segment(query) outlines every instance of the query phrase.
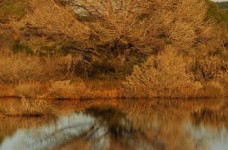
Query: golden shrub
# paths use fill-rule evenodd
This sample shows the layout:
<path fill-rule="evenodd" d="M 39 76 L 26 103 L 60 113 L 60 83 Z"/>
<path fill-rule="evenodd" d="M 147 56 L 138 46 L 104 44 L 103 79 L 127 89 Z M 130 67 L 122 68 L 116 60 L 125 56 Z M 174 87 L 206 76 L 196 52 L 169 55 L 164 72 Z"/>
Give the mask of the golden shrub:
<path fill-rule="evenodd" d="M 176 50 L 168 47 L 165 51 L 156 57 L 149 57 L 145 63 L 140 66 L 135 66 L 134 70 L 132 75 L 127 77 L 126 81 L 123 84 L 123 95 L 131 97 L 190 97 L 195 96 L 196 92 L 202 87 L 200 83 L 193 81 L 193 76 L 187 72 L 186 68 L 186 64 L 182 56 L 177 54 Z"/>
<path fill-rule="evenodd" d="M 228 70 L 228 66 L 227 62 L 220 58 L 221 57 L 213 56 L 206 56 L 203 58 L 201 58 L 194 61 L 191 65 L 190 69 L 193 73 L 196 80 L 204 82 L 206 81 L 215 80 L 219 80 L 220 77 Z"/>
<path fill-rule="evenodd" d="M 11 56 L 9 57 L 1 57 L 0 64 L 0 81 L 4 83 L 17 83 L 26 81 L 31 80 L 37 80 L 37 78 L 39 78 L 43 75 L 43 68 L 41 67 L 37 58 L 25 57 L 21 56 Z"/>
<path fill-rule="evenodd" d="M 61 61 L 63 56 L 55 58 L 41 58 L 36 56 L 32 56 L 17 54 L 16 54 L 12 56 L 0 56 L 0 83 L 9 84 L 16 84 L 28 82 L 32 81 L 33 82 L 39 81 L 41 82 L 48 81 L 51 79 L 65 79 L 69 78 L 69 66 L 65 61 Z"/>

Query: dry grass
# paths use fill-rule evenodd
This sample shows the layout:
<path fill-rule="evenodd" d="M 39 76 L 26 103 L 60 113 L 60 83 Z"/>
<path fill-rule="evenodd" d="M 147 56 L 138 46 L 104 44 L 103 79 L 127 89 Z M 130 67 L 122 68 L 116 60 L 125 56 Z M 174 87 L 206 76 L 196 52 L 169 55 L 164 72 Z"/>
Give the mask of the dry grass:
<path fill-rule="evenodd" d="M 0 66 L 0 81 L 1 83 L 10 84 L 17 84 L 21 82 L 32 81 L 36 81 L 41 79 L 39 78 L 45 75 L 44 68 L 44 66 L 41 66 L 40 61 L 39 63 L 39 58 L 24 56 L 10 56 L 8 57 L 1 57 Z"/>
<path fill-rule="evenodd" d="M 73 83 L 72 84 L 70 80 L 67 80 L 63 81 L 56 81 L 52 82 L 50 88 L 49 87 L 49 92 L 48 97 L 53 97 L 55 99 L 81 99 L 79 98 L 84 97 L 88 94 L 88 90 L 85 85 L 84 82 L 80 81 Z"/>
<path fill-rule="evenodd" d="M 98 98 L 105 99 L 110 99 L 117 98 L 121 95 L 119 95 L 119 90 L 115 87 L 110 88 L 106 89 L 105 87 L 99 86 L 101 85 L 105 85 L 101 82 L 103 81 L 97 82 L 96 81 L 97 85 L 95 88 L 90 82 L 85 82 L 82 80 L 78 80 L 80 79 L 77 80 L 72 82 L 69 80 L 62 81 L 58 81 L 52 82 L 47 95 L 46 96 L 49 100 L 50 98 L 53 99 L 100 99 Z"/>
<path fill-rule="evenodd" d="M 120 96 L 120 89 L 116 86 L 114 86 L 120 83 L 119 82 L 115 83 L 117 81 L 106 81 L 106 83 L 103 83 L 103 81 L 88 81 L 86 82 L 80 79 L 75 79 L 73 80 L 65 80 L 47 81 L 47 83 L 37 82 L 27 82 L 18 84 L 14 86 L 0 85 L 0 89 L 2 89 L 0 93 L 0 97 L 13 97 L 29 99 L 68 99 L 66 100 L 75 99 L 73 100 L 80 99 L 110 99 L 119 98 Z M 112 84 L 114 85 L 112 86 L 107 86 L 110 85 Z"/>
<path fill-rule="evenodd" d="M 18 96 L 19 95 L 20 97 L 31 98 L 37 98 L 41 95 L 46 91 L 47 91 L 47 86 L 46 88 L 45 84 L 42 84 L 38 82 L 34 83 L 22 83 L 15 86 L 15 88 Z"/>
<path fill-rule="evenodd" d="M 38 59 L 36 58 L 33 59 L 29 57 L 25 57 L 13 56 L 11 57 L 1 57 L 0 66 L 0 82 L 6 84 L 24 82 L 28 80 L 34 80 L 34 81 L 38 80 L 38 77 L 43 75 L 43 71 L 39 64 Z"/>
<path fill-rule="evenodd" d="M 10 85 L 0 84 L 0 96 L 1 98 L 8 97 L 17 97 L 17 94 L 15 89 L 14 86 Z"/>
<path fill-rule="evenodd" d="M 31 56 L 20 54 L 14 54 L 16 55 L 8 56 L 4 56 L 0 55 L 0 83 L 5 84 L 16 84 L 30 82 L 34 82 L 38 81 L 40 82 L 44 82 L 48 81 L 52 79 L 64 79 L 69 78 L 68 67 L 68 63 L 67 65 L 66 61 L 60 61 L 63 60 L 64 56 L 58 56 L 51 58 L 44 58 L 35 56 Z"/>
<path fill-rule="evenodd" d="M 197 97 L 198 95 L 198 97 L 209 98 L 217 98 L 226 96 L 225 92 L 225 88 L 219 83 L 221 82 L 215 81 L 208 81 L 210 82 L 203 83 L 203 88 L 199 90 Z"/>

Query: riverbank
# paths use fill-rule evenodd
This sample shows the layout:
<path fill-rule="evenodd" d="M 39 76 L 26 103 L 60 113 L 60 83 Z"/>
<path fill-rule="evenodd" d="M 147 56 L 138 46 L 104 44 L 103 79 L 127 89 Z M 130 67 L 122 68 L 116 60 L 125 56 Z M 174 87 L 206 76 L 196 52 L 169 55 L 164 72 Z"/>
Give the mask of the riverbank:
<path fill-rule="evenodd" d="M 77 79 L 73 81 L 69 80 L 56 81 L 52 81 L 47 83 L 31 82 L 27 83 L 23 83 L 16 85 L 6 85 L 0 84 L 0 99 L 9 98 L 15 98 L 22 99 L 20 98 L 33 99 L 58 100 L 82 100 L 95 99 L 93 100 L 100 99 L 124 99 L 128 98 L 133 99 L 149 99 L 153 98 L 170 99 L 190 99 L 197 98 L 195 99 L 216 98 L 221 98 L 228 97 L 228 89 L 223 88 L 216 83 L 205 83 L 200 89 L 196 89 L 194 93 L 184 93 L 184 95 L 177 96 L 173 95 L 167 95 L 161 96 L 157 95 L 148 95 L 148 91 L 145 89 L 138 89 L 138 95 L 131 93 L 125 93 L 127 89 L 123 85 L 122 81 L 117 80 L 111 81 L 93 80 L 95 81 L 85 81 Z M 187 92 L 191 92 L 187 89 L 183 89 Z"/>
<path fill-rule="evenodd" d="M 119 81 L 114 81 L 110 82 L 104 81 L 84 81 L 76 79 L 78 80 L 76 81 L 67 80 L 57 81 L 52 81 L 48 83 L 44 83 L 34 82 L 19 84 L 14 86 L 12 85 L 0 85 L 0 98 L 30 98 L 34 99 L 65 100 L 71 100 L 92 99 L 109 99 L 120 98 L 121 96 L 120 90 L 121 82 Z"/>

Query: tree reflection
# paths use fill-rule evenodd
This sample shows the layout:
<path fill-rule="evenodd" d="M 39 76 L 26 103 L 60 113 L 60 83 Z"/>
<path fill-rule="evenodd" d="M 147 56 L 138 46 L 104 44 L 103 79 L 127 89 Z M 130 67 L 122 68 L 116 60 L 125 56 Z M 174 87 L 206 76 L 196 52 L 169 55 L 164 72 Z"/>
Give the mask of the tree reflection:
<path fill-rule="evenodd" d="M 109 139 L 112 143 L 113 144 L 120 149 L 152 149 L 152 145 L 154 145 L 154 144 L 153 140 L 149 139 L 144 132 L 139 129 L 135 129 L 133 126 L 131 121 L 127 118 L 125 114 L 113 108 L 110 107 L 106 108 L 92 107 L 88 109 L 85 112 L 95 117 L 101 126 L 100 128 L 105 127 L 106 131 L 103 135 L 99 137 L 99 140 Z"/>
<path fill-rule="evenodd" d="M 69 116 L 61 117 L 55 122 L 47 126 L 36 129 L 20 130 L 11 137 L 7 139 L 5 139 L 0 147 L 0 150 L 15 150 L 15 146 L 19 150 L 33 150 L 52 149 L 63 146 L 68 142 L 71 142 L 79 140 L 83 140 L 91 145 L 87 148 L 92 150 L 100 149 L 110 149 L 113 144 L 121 149 L 152 149 L 153 141 L 148 138 L 145 133 L 138 129 L 134 129 L 130 120 L 128 120 L 125 114 L 118 111 L 113 108 L 105 108 L 93 107 L 88 109 L 83 113 L 76 113 Z"/>

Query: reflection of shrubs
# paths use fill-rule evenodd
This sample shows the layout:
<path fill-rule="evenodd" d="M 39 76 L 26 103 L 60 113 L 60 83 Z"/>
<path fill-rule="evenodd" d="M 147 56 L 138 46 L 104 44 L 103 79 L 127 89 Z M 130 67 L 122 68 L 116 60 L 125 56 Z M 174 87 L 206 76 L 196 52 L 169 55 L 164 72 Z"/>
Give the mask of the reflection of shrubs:
<path fill-rule="evenodd" d="M 132 75 L 127 77 L 127 81 L 123 83 L 123 92 L 125 96 L 136 97 L 189 97 L 194 95 L 198 89 L 202 87 L 200 83 L 196 83 L 192 81 L 193 76 L 186 72 L 186 65 L 182 57 L 183 56 L 178 55 L 174 50 L 170 49 L 166 49 L 166 51 L 156 57 L 149 57 L 147 61 L 141 66 L 135 66 L 134 70 Z"/>

